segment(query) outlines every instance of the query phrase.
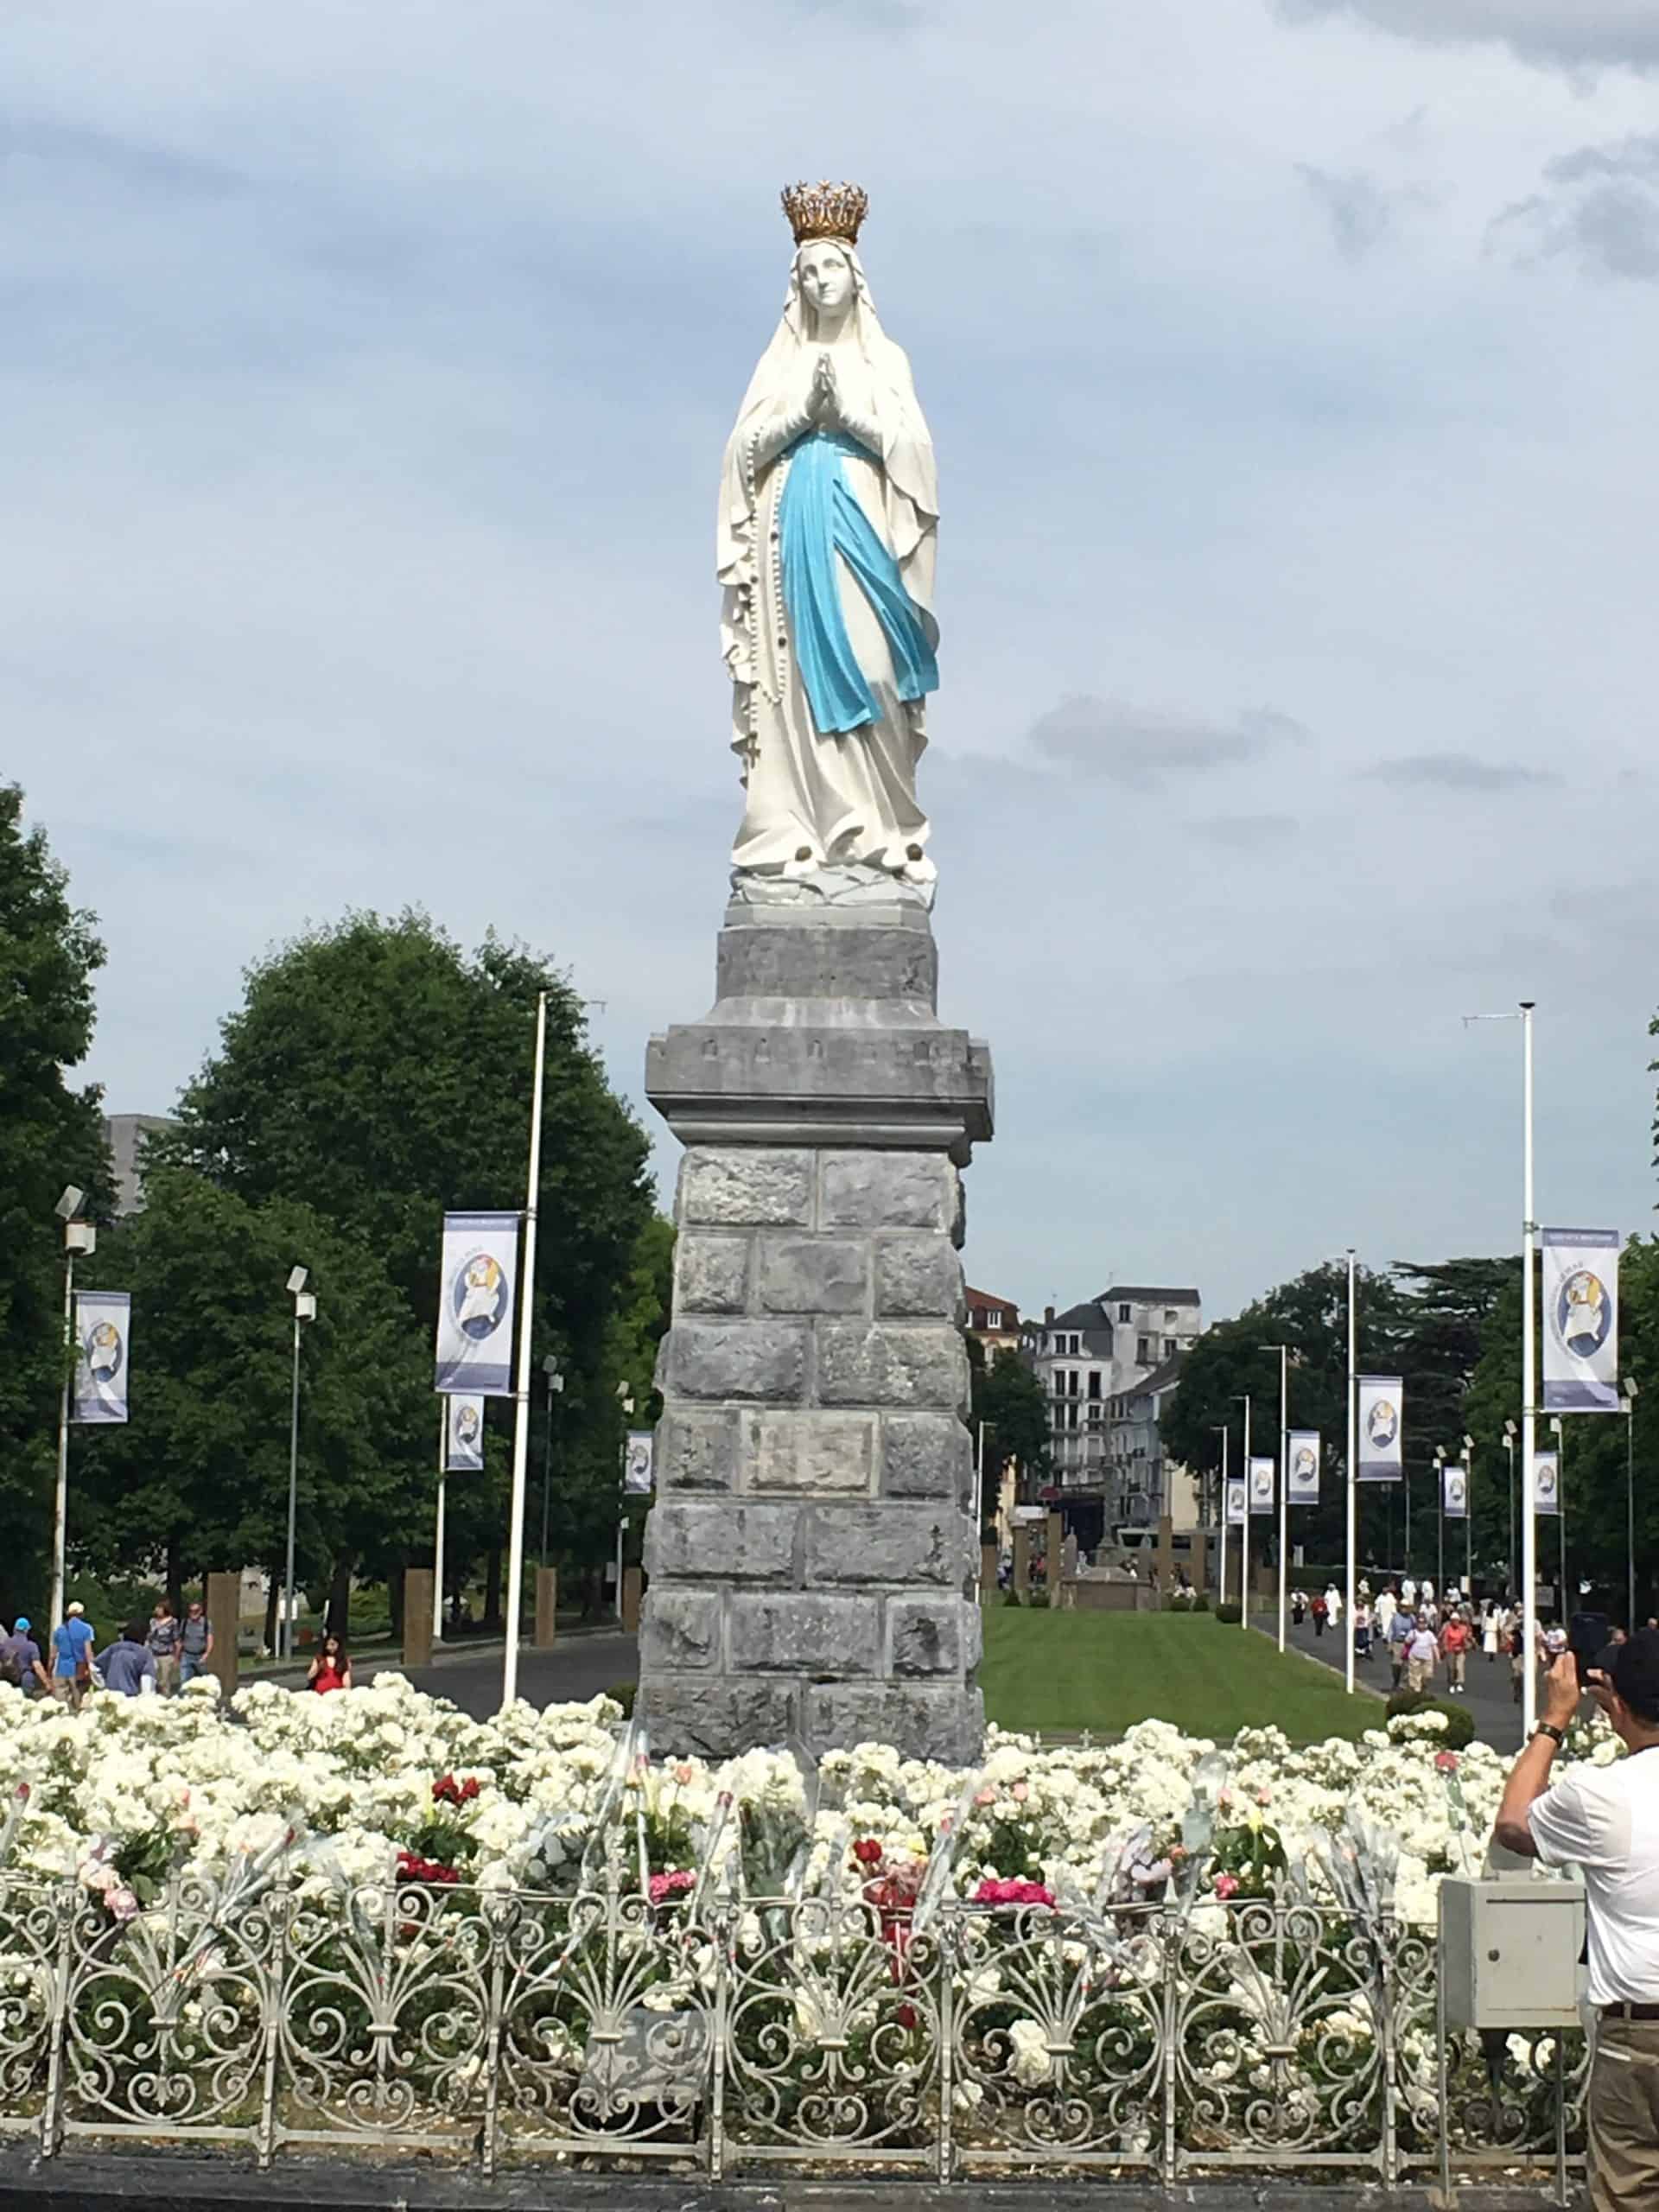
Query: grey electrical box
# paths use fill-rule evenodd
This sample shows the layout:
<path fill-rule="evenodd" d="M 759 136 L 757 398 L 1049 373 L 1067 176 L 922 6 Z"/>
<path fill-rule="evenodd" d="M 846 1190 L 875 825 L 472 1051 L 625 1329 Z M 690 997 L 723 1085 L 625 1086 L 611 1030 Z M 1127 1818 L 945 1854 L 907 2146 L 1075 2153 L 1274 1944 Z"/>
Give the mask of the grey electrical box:
<path fill-rule="evenodd" d="M 1586 1930 L 1585 1892 L 1580 1884 L 1511 1874 L 1482 1880 L 1448 1877 L 1440 1888 L 1440 1965 L 1447 2026 L 1498 2029 L 1577 2025 L 1579 2022 L 1580 1967 Z"/>

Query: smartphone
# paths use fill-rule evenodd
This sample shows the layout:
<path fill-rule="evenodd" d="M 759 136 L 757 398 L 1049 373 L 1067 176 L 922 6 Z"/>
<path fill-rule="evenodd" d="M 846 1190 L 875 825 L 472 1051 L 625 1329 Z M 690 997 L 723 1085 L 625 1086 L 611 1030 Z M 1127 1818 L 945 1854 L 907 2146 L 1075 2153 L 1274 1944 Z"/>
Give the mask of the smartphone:
<path fill-rule="evenodd" d="M 1580 1611 L 1573 1616 L 1569 1624 L 1568 1645 L 1574 1656 L 1580 1678 L 1584 1679 L 1588 1671 L 1595 1668 L 1611 1642 L 1611 1624 L 1608 1616 L 1602 1612 Z"/>

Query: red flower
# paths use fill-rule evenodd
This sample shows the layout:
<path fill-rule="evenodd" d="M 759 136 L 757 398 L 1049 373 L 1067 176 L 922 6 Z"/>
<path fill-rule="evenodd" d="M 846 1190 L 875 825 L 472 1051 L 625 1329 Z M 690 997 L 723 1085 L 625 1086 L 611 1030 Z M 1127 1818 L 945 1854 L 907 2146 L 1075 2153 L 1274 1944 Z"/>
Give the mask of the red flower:
<path fill-rule="evenodd" d="M 853 1856 L 862 1866 L 874 1866 L 880 1864 L 883 1855 L 881 1845 L 873 1838 L 862 1838 L 855 1842 L 852 1847 Z"/>
<path fill-rule="evenodd" d="M 1041 1883 L 1025 1879 L 986 1878 L 981 1881 L 974 1894 L 973 1903 L 995 1906 L 1036 1906 L 1052 1907 L 1055 1902 L 1053 1892 Z"/>
<path fill-rule="evenodd" d="M 1436 1755 L 1435 1764 L 1438 1770 L 1446 1774 L 1456 1773 L 1459 1770 L 1459 1762 L 1457 1754 L 1449 1751 L 1443 1751 Z"/>
<path fill-rule="evenodd" d="M 913 2031 L 918 2024 L 918 2016 L 913 2005 L 906 2001 L 900 2003 L 896 2009 L 897 2024 L 906 2031 Z"/>
<path fill-rule="evenodd" d="M 398 1855 L 397 1873 L 399 1878 L 408 1881 L 436 1885 L 453 1885 L 460 1880 L 459 1873 L 454 1867 L 425 1859 L 408 1850 L 401 1850 Z"/>
<path fill-rule="evenodd" d="M 688 1870 L 673 1870 L 650 1875 L 648 1884 L 649 1901 L 654 1905 L 662 1904 L 665 1899 L 687 1893 L 695 1887 L 696 1877 Z"/>
<path fill-rule="evenodd" d="M 1223 1872 L 1217 1877 L 1214 1886 L 1216 1895 L 1225 1901 L 1236 1895 L 1240 1886 L 1236 1877 L 1228 1872 Z"/>

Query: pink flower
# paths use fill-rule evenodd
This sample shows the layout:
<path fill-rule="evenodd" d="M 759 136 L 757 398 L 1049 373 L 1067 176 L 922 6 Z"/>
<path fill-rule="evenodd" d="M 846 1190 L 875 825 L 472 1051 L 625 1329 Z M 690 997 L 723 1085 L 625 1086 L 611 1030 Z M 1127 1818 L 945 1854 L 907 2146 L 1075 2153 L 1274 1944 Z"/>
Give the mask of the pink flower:
<path fill-rule="evenodd" d="M 677 1764 L 673 1770 L 676 1782 L 683 1787 L 690 1784 L 693 1779 L 694 1769 L 689 1762 L 681 1762 Z"/>
<path fill-rule="evenodd" d="M 124 1886 L 118 1886 L 106 1891 L 105 1902 L 110 1910 L 117 1920 L 124 1923 L 136 1916 L 139 1909 L 137 1897 L 130 1890 Z"/>
<path fill-rule="evenodd" d="M 1230 1899 L 1237 1893 L 1240 1885 L 1236 1878 L 1230 1873 L 1224 1872 L 1217 1877 L 1215 1883 L 1215 1894 L 1223 1900 Z"/>
<path fill-rule="evenodd" d="M 1435 1764 L 1437 1770 L 1444 1774 L 1456 1773 L 1459 1770 L 1459 1762 L 1457 1754 L 1449 1751 L 1442 1751 L 1436 1755 Z"/>
<path fill-rule="evenodd" d="M 986 1787 L 980 1789 L 976 1792 L 974 1801 L 976 1807 L 985 1807 L 993 1804 L 995 1799 L 995 1792 L 993 1788 Z"/>
<path fill-rule="evenodd" d="M 695 1887 L 696 1876 L 688 1870 L 671 1870 L 653 1874 L 649 1877 L 648 1891 L 650 1901 L 653 1905 L 659 1904 L 668 1898 L 685 1894 Z"/>
<path fill-rule="evenodd" d="M 1014 1783 L 1012 1786 L 1010 1795 L 1015 1802 L 1025 1802 L 1030 1795 L 1027 1783 L 1022 1780 Z"/>
<path fill-rule="evenodd" d="M 1025 1879 L 986 1878 L 981 1881 L 974 1894 L 973 1903 L 995 1906 L 1020 1905 L 1052 1906 L 1055 1901 L 1052 1891 L 1041 1883 Z"/>

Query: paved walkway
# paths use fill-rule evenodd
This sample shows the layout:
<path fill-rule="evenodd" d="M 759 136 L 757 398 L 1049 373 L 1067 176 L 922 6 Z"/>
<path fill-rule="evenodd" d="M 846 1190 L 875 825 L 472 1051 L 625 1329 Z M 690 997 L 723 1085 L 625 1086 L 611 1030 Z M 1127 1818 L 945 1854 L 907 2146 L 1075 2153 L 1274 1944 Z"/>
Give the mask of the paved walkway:
<path fill-rule="evenodd" d="M 1521 1709 L 1513 1702 L 1508 1660 L 1501 1656 L 1489 1662 L 1482 1653 L 1474 1652 L 1468 1660 L 1466 1701 L 1475 1718 L 1477 1738 L 1505 1753 L 1518 1750 L 1521 1740 Z M 1315 1637 L 1310 1618 L 1300 1630 L 1287 1623 L 1287 1643 L 1341 1674 L 1345 1667 L 1345 1615 L 1343 1632 Z M 1387 1696 L 1391 1687 L 1391 1669 L 1387 1657 L 1379 1648 L 1369 1662 L 1356 1662 L 1356 1681 Z M 1277 1640 L 1276 1606 L 1252 1618 L 1254 1624 Z M 1443 1666 L 1431 1686 L 1435 1695 L 1446 1694 Z"/>
<path fill-rule="evenodd" d="M 557 1702 L 584 1701 L 621 1683 L 632 1683 L 639 1669 L 635 1637 L 618 1630 L 575 1633 L 561 1639 L 550 1652 L 521 1647 L 518 1663 L 518 1694 L 537 1707 Z M 454 1702 L 475 1719 L 489 1718 L 500 1708 L 504 1647 L 497 1642 L 481 1650 L 451 1654 L 429 1668 L 411 1670 L 408 1677 L 416 1688 Z M 389 1665 L 385 1671 L 404 1671 Z"/>

